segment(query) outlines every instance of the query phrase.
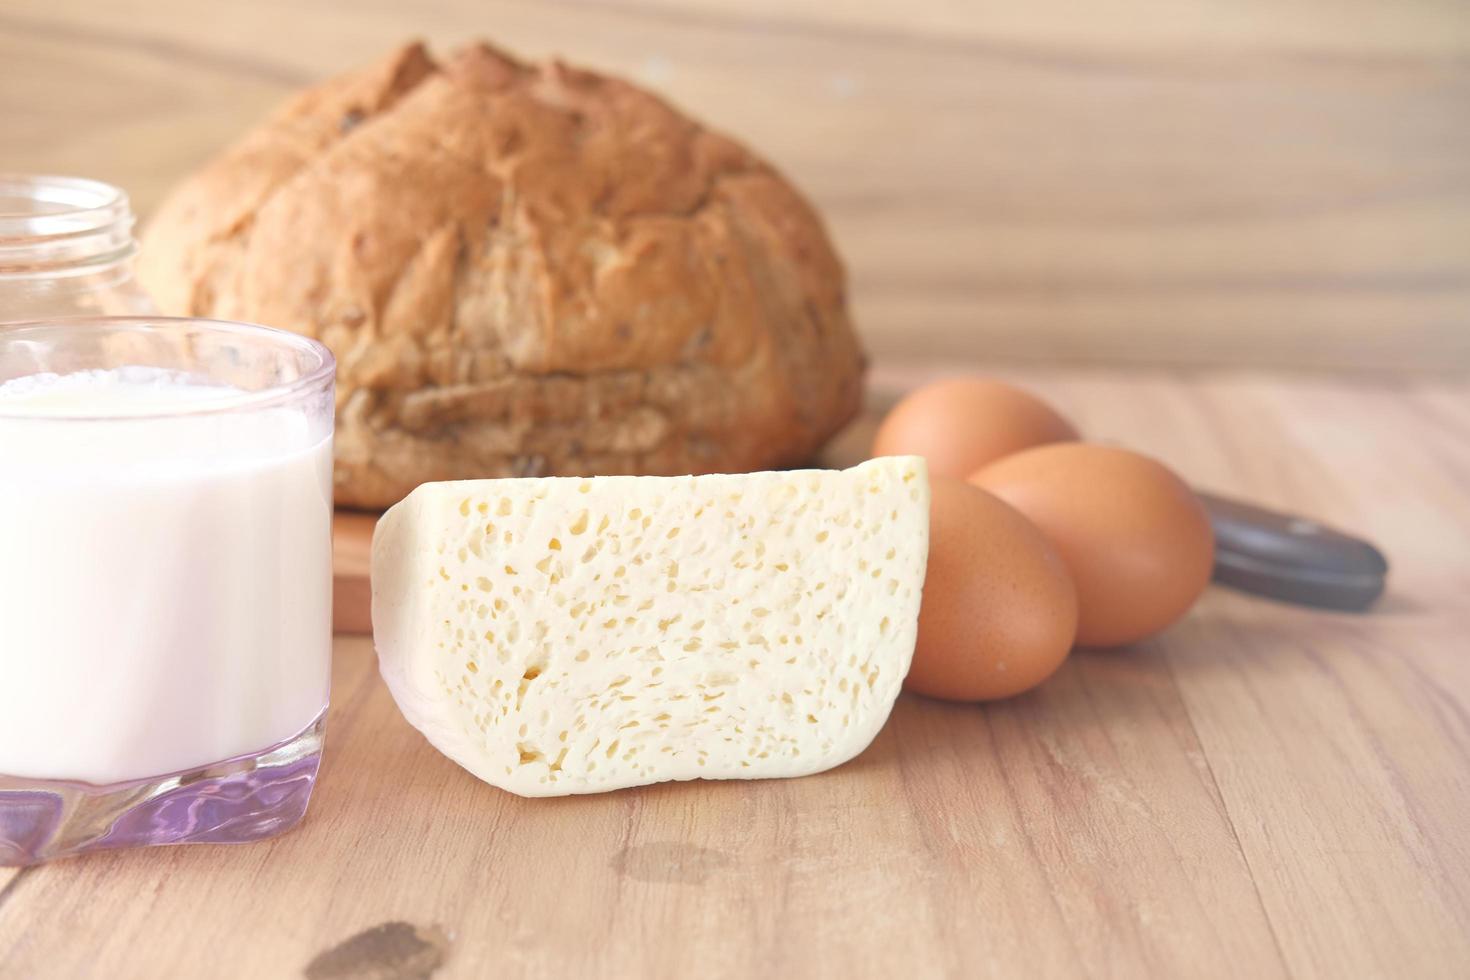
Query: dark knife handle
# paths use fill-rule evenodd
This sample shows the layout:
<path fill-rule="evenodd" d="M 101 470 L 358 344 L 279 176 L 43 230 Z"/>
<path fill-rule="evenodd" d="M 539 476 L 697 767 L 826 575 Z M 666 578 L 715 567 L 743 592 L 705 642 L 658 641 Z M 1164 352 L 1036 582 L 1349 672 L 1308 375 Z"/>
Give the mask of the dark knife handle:
<path fill-rule="evenodd" d="M 1366 609 L 1383 593 L 1389 564 L 1383 554 L 1368 542 L 1325 527 L 1313 521 L 1202 493 L 1199 497 L 1209 513 L 1216 540 L 1214 580 L 1245 591 L 1303 605 L 1354 611 Z"/>

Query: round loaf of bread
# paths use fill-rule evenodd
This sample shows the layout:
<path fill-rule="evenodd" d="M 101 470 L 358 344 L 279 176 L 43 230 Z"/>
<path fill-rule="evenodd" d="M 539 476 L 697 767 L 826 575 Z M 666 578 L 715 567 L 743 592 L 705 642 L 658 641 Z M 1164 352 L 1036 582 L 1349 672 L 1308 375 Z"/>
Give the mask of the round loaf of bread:
<path fill-rule="evenodd" d="M 803 462 L 859 409 L 863 356 L 847 315 L 843 268 L 813 208 L 772 166 L 629 83 L 555 63 L 532 67 L 481 44 L 439 63 L 420 45 L 409 45 L 381 63 L 306 90 L 175 190 L 145 232 L 139 275 L 165 313 L 258 321 L 320 338 L 339 358 L 336 499 L 349 506 L 387 507 L 423 481 L 500 476 L 698 473 L 778 468 Z"/>

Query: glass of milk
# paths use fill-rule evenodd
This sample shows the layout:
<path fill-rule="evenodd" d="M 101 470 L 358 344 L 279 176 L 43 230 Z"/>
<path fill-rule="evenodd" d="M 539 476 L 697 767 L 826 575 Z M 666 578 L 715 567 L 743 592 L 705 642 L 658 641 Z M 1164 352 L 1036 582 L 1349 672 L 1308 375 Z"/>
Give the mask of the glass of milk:
<path fill-rule="evenodd" d="M 304 337 L 258 326 L 209 320 L 102 317 L 0 325 L 0 864 L 26 864 L 94 849 L 188 842 L 243 842 L 281 833 L 302 818 L 317 774 L 330 677 L 332 456 L 335 361 L 325 347 Z"/>

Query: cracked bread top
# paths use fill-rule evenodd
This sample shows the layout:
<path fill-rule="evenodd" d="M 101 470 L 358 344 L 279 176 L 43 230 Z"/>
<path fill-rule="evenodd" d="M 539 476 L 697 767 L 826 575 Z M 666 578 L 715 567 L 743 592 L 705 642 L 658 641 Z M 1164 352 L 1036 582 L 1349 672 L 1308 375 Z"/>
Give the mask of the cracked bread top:
<path fill-rule="evenodd" d="M 769 164 L 627 82 L 556 63 L 530 66 L 481 43 L 440 62 L 415 43 L 374 65 L 303 92 L 174 191 L 146 231 L 139 275 L 165 312 L 258 321 L 319 337 L 339 360 L 337 500 L 347 505 L 386 507 L 423 481 L 501 476 L 698 473 L 772 468 L 802 463 L 859 408 L 863 358 L 847 314 L 843 268 L 814 210 Z"/>

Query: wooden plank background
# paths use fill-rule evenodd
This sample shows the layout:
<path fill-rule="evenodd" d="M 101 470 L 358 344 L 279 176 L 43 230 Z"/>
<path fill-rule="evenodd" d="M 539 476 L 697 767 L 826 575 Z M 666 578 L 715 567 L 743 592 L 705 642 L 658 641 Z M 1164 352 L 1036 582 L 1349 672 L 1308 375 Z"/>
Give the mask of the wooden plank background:
<path fill-rule="evenodd" d="M 1039 0 L 562 0 L 303 0 L 6 0 L 0 10 L 0 169 L 85 173 L 125 184 L 145 213 L 173 182 L 298 86 L 373 57 L 416 35 L 446 48 L 482 35 L 533 57 L 554 54 L 640 79 L 713 124 L 740 136 L 785 168 L 823 207 L 852 271 L 857 319 L 879 358 L 916 355 L 1106 363 L 1231 364 L 1434 370 L 1470 368 L 1470 7 L 1461 0 Z"/>

